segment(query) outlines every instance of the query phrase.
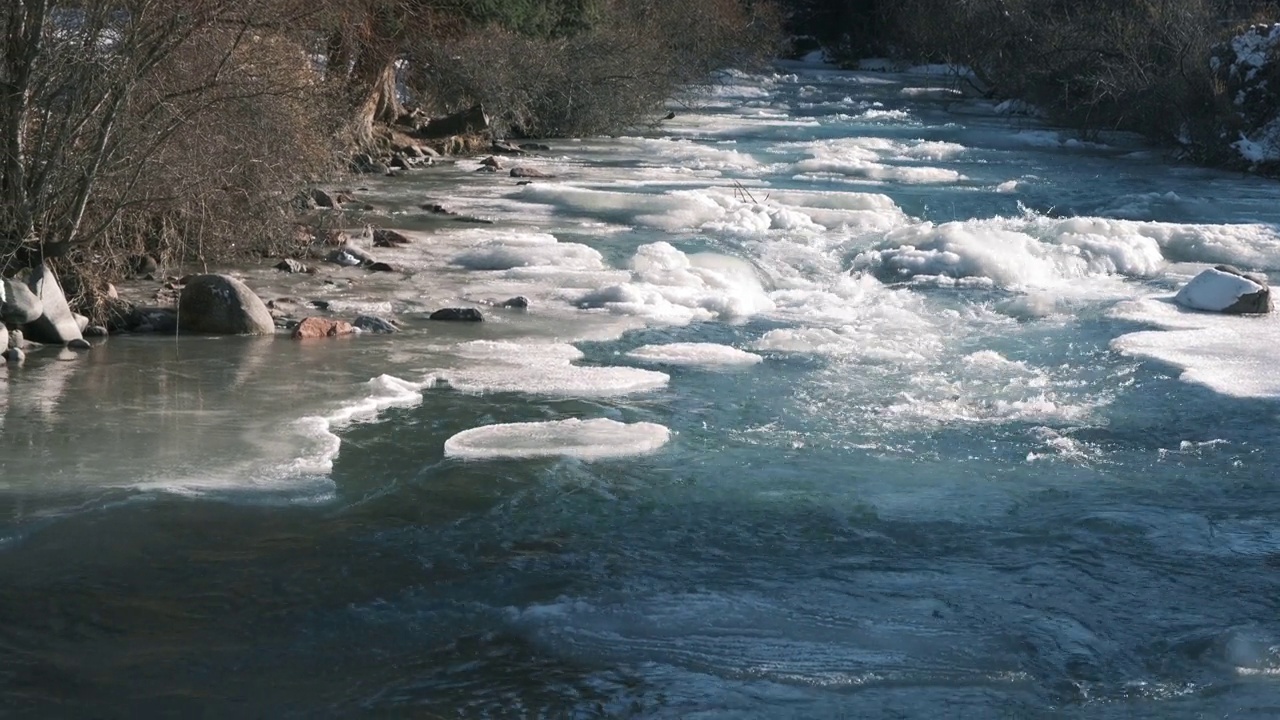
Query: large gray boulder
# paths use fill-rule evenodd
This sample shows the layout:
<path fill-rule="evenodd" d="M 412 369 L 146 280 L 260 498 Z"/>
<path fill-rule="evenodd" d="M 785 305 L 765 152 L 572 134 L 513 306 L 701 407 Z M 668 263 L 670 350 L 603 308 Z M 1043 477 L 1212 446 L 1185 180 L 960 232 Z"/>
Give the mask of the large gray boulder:
<path fill-rule="evenodd" d="M 44 312 L 43 305 L 37 295 L 26 285 L 16 280 L 5 278 L 0 286 L 0 318 L 4 323 L 21 326 L 38 319 Z"/>
<path fill-rule="evenodd" d="M 1204 270 L 1179 290 L 1175 297 L 1176 303 L 1190 309 L 1228 314 L 1262 314 L 1272 311 L 1272 303 L 1266 276 L 1254 273 L 1245 273 L 1229 265 L 1221 265 Z"/>
<path fill-rule="evenodd" d="M 190 277 L 182 290 L 179 300 L 178 322 L 181 331 L 196 333 L 234 335 L 240 334 L 267 335 L 275 333 L 275 325 L 269 311 L 261 299 L 241 281 L 226 275 L 207 274 Z"/>
<path fill-rule="evenodd" d="M 42 307 L 42 314 L 34 320 L 24 325 L 24 334 L 27 339 L 39 343 L 64 345 L 74 340 L 82 339 L 81 331 L 76 318 L 70 308 L 54 273 L 46 264 L 43 263 L 32 271 L 28 279 L 28 287 L 39 300 Z"/>

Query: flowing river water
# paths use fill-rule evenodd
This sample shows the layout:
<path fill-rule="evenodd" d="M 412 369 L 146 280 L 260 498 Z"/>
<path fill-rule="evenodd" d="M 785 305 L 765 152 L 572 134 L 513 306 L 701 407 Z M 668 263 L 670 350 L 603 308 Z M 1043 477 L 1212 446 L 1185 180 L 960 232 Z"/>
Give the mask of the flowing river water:
<path fill-rule="evenodd" d="M 520 162 L 558 176 L 525 185 L 466 160 L 394 179 L 363 180 L 375 224 L 403 229 L 415 243 L 380 253 L 399 273 L 327 268 L 318 276 L 282 276 L 265 265 L 237 271 L 261 296 L 325 299 L 339 316 L 371 311 L 401 320 L 403 333 L 330 340 L 117 336 L 72 361 L 37 352 L 0 384 L 0 717 L 1271 718 L 1280 716 L 1280 404 L 1280 320 L 1185 313 L 1169 302 L 1174 289 L 1209 263 L 1280 272 L 1280 192 L 1273 182 L 1172 164 L 1124 136 L 1086 142 L 956 92 L 954 78 L 923 68 L 895 75 L 783 63 L 767 74 L 729 74 L 715 90 L 647 135 L 557 142 Z M 483 324 L 430 323 L 424 315 L 440 306 L 481 306 Z M 468 225 L 419 210 L 430 201 L 496 222 Z M 484 305 L 518 294 L 530 299 L 527 312 Z"/>

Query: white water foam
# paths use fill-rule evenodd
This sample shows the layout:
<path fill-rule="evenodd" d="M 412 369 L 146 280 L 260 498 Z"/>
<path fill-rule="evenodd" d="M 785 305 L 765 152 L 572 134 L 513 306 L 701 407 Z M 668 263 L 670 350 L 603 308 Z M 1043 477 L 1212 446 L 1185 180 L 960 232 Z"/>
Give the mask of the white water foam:
<path fill-rule="evenodd" d="M 1057 219 L 1031 215 L 1013 218 L 1001 217 L 935 224 L 926 221 L 889 231 L 879 248 L 856 256 L 853 267 L 873 269 L 904 279 L 922 277 L 969 278 L 994 286 L 1009 288 L 1048 287 L 1068 288 L 1081 278 L 1114 275 L 1142 278 L 1158 277 L 1171 260 L 1237 264 L 1244 267 L 1265 268 L 1280 267 L 1280 231 L 1264 225 L 1214 225 L 1146 222 L 1084 217 Z"/>
<path fill-rule="evenodd" d="M 645 345 L 627 353 L 627 356 L 647 362 L 662 364 L 713 367 L 754 365 L 762 362 L 763 358 L 759 355 L 721 344 L 689 342 L 658 345 Z"/>
<path fill-rule="evenodd" d="M 498 424 L 479 427 L 461 432 L 449 438 L 444 445 L 445 456 L 465 459 L 526 458 L 557 456 L 567 456 L 589 461 L 648 454 L 656 451 L 668 442 L 671 432 L 664 426 L 648 422 L 624 423 L 604 418 L 583 420 L 574 418 L 556 421 Z"/>

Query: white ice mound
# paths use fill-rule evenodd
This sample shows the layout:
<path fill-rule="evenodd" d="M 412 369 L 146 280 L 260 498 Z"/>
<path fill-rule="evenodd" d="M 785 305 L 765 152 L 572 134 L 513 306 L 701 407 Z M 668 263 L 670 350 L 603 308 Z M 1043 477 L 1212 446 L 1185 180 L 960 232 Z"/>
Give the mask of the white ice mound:
<path fill-rule="evenodd" d="M 632 282 L 599 288 L 573 300 L 582 309 L 603 309 L 615 314 L 643 317 L 656 322 L 678 325 L 711 320 L 739 320 L 774 309 L 774 305 L 762 287 L 760 280 L 751 264 L 738 258 L 712 253 L 685 254 L 664 241 L 640 246 L 631 262 L 633 274 Z"/>
<path fill-rule="evenodd" d="M 919 140 L 906 142 L 874 137 L 858 137 L 822 140 L 813 142 L 786 143 L 773 147 L 775 151 L 787 152 L 800 150 L 808 154 L 809 158 L 798 162 L 793 166 L 799 177 L 807 179 L 838 177 L 843 176 L 874 181 L 914 184 L 951 183 L 967 179 L 963 174 L 951 169 L 911 164 L 918 161 L 947 161 L 966 151 L 964 146 L 953 143 Z M 867 122 L 881 120 L 902 121 L 909 117 L 905 112 L 871 108 L 852 119 Z"/>
<path fill-rule="evenodd" d="M 742 366 L 760 363 L 764 359 L 759 355 L 728 346 L 712 343 L 674 343 L 659 345 L 645 345 L 626 354 L 630 357 L 649 362 L 673 365 L 714 367 L 723 366 Z"/>
<path fill-rule="evenodd" d="M 658 424 L 642 422 L 628 424 L 608 419 L 568 419 L 557 421 L 499 424 L 484 426 L 464 431 L 449 438 L 444 445 L 445 456 L 467 459 L 520 458 L 567 456 L 590 460 L 631 456 L 652 453 L 669 441 L 670 429 Z"/>
<path fill-rule="evenodd" d="M 1037 227 L 1035 223 L 1016 218 L 995 218 L 939 224 L 926 222 L 894 230 L 887 234 L 883 248 L 863 253 L 855 259 L 855 267 L 870 267 L 901 278 L 926 277 L 973 278 L 1001 287 L 1057 287 L 1082 277 L 1116 274 L 1144 277 L 1155 275 L 1165 264 L 1158 241 L 1135 233 L 1109 232 L 1080 223 L 1073 225 L 1062 223 L 1049 227 Z"/>
<path fill-rule="evenodd" d="M 1262 291 L 1263 287 L 1247 278 L 1210 267 L 1197 275 L 1178 291 L 1174 299 L 1176 303 L 1190 309 L 1217 312 L 1221 312 L 1235 305 L 1242 296 L 1255 294 Z"/>
<path fill-rule="evenodd" d="M 632 367 L 602 367 L 573 365 L 584 356 L 578 349 L 569 344 L 540 342 L 472 341 L 458 346 L 452 350 L 462 361 L 463 367 L 441 371 L 440 375 L 453 389 L 471 393 L 508 392 L 579 397 L 607 397 L 647 391 L 665 386 L 670 378 L 664 373 Z"/>

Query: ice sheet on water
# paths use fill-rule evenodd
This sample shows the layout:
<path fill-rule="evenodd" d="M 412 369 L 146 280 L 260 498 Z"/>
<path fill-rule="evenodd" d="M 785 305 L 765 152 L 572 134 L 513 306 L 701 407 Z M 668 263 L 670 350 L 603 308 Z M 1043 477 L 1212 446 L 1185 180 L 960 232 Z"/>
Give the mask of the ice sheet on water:
<path fill-rule="evenodd" d="M 1203 385 L 1223 394 L 1236 397 L 1280 398 L 1280 375 L 1274 372 L 1275 348 L 1280 346 L 1280 318 L 1274 314 L 1259 316 L 1234 316 L 1185 310 L 1172 302 L 1170 296 L 1158 296 L 1120 303 L 1110 312 L 1116 318 L 1144 323 L 1161 328 L 1122 335 L 1111 342 L 1112 347 L 1121 353 L 1158 360 L 1181 369 L 1181 380 Z"/>
<path fill-rule="evenodd" d="M 656 345 L 645 345 L 627 353 L 627 356 L 643 361 L 660 364 L 714 367 L 754 365 L 763 361 L 762 356 L 729 346 L 712 343 L 691 342 Z"/>
<path fill-rule="evenodd" d="M 361 395 L 339 404 L 327 413 L 304 416 L 281 428 L 265 433 L 252 460 L 239 461 L 233 460 L 205 466 L 197 473 L 173 473 L 173 468 L 167 468 L 164 478 L 145 478 L 129 486 L 138 489 L 198 497 L 281 498 L 294 502 L 321 502 L 333 496 L 334 484 L 328 476 L 341 447 L 341 440 L 335 431 L 351 423 L 373 421 L 386 408 L 412 406 L 422 402 L 421 390 L 431 382 L 431 377 L 416 382 L 385 374 L 369 380 Z"/>
<path fill-rule="evenodd" d="M 666 385 L 670 377 L 663 373 L 631 367 L 603 367 L 574 365 L 584 356 L 577 348 L 564 343 L 491 341 L 477 340 L 444 349 L 460 359 L 459 367 L 439 371 L 438 375 L 452 388 L 465 392 L 481 393 L 504 392 L 577 397 L 608 397 L 652 390 Z"/>
<path fill-rule="evenodd" d="M 583 420 L 574 418 L 555 421 L 496 424 L 466 430 L 449 438 L 444 445 L 445 456 L 474 460 L 502 458 L 520 459 L 555 456 L 567 456 L 589 461 L 653 453 L 667 443 L 671 432 L 664 426 L 648 422 L 624 423 L 604 418 Z"/>
<path fill-rule="evenodd" d="M 607 267 L 601 254 L 588 246 L 576 243 L 566 243 L 508 244 L 500 242 L 492 242 L 469 250 L 453 258 L 450 264 L 472 270 L 507 270 L 519 267 L 542 266 L 553 266 L 559 269 L 580 270 L 603 270 Z"/>

